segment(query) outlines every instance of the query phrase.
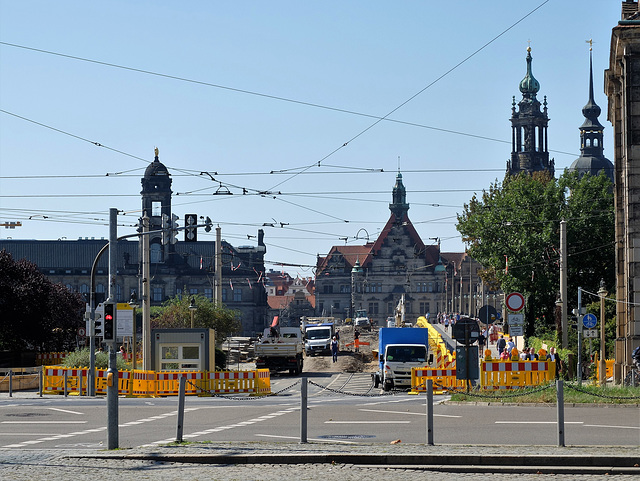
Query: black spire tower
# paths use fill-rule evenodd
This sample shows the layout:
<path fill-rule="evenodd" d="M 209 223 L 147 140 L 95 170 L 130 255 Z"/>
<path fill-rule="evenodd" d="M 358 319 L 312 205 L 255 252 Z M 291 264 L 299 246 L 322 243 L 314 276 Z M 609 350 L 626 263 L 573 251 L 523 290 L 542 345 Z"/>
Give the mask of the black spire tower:
<path fill-rule="evenodd" d="M 587 104 L 583 107 L 582 112 L 585 118 L 584 122 L 580 127 L 581 153 L 580 157 L 573 162 L 568 170 L 575 170 L 579 172 L 581 177 L 586 174 L 597 175 L 600 171 L 604 171 L 611 181 L 614 182 L 613 165 L 608 159 L 604 157 L 603 132 L 604 128 L 598 120 L 601 110 L 594 100 L 592 60 L 592 48 L 590 48 L 590 66 L 589 89 L 589 98 Z"/>

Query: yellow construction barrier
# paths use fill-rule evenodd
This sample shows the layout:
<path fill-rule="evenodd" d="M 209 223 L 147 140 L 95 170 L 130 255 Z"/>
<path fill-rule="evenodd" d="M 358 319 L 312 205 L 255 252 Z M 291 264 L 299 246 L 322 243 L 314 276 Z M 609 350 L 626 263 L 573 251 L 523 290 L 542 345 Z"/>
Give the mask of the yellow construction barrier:
<path fill-rule="evenodd" d="M 68 352 L 54 352 L 50 353 L 40 353 L 36 354 L 36 366 L 51 365 L 59 365 L 63 363 L 65 358 L 68 354 Z"/>
<path fill-rule="evenodd" d="M 427 328 L 429 333 L 428 335 L 429 343 L 429 352 L 434 353 L 436 358 L 436 367 L 440 369 L 445 368 L 455 368 L 455 353 L 453 354 L 449 351 L 439 331 L 436 330 L 428 321 L 424 316 L 420 316 L 415 324 L 421 328 Z"/>
<path fill-rule="evenodd" d="M 443 369 L 419 368 L 412 368 L 412 375 L 411 380 L 412 392 L 426 392 L 426 381 L 430 378 L 433 382 L 433 390 L 439 392 L 451 389 L 462 389 L 466 387 L 466 380 L 457 380 L 455 368 Z"/>
<path fill-rule="evenodd" d="M 615 359 L 605 359 L 606 373 L 606 379 L 613 378 Z M 598 353 L 596 353 L 594 358 L 595 362 L 596 370 L 596 375 L 595 379 L 600 380 L 600 363 L 598 357 Z"/>
<path fill-rule="evenodd" d="M 480 384 L 483 389 L 512 389 L 522 387 L 527 387 L 536 386 L 548 383 L 555 379 L 555 361 L 514 361 L 484 360 L 481 363 L 480 376 Z"/>
<path fill-rule="evenodd" d="M 164 396 L 177 395 L 179 391 L 179 381 L 181 377 L 186 377 L 185 395 L 202 395 L 223 393 L 227 394 L 242 393 L 263 395 L 271 393 L 270 374 L 268 368 L 254 371 L 218 371 L 214 372 L 200 371 L 118 371 L 118 391 L 119 395 L 144 396 Z M 65 392 L 65 371 L 66 373 L 66 393 L 75 395 L 87 393 L 88 368 L 67 368 L 56 366 L 44 366 L 43 371 L 43 392 L 50 394 L 60 394 Z M 96 394 L 106 394 L 108 386 L 108 373 L 104 370 L 96 370 Z"/>

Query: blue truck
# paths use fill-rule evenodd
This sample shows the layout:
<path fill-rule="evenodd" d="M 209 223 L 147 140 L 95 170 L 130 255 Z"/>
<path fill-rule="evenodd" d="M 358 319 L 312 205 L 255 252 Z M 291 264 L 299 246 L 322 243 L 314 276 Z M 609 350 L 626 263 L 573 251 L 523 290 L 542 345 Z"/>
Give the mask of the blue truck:
<path fill-rule="evenodd" d="M 416 367 L 433 367 L 434 360 L 433 354 L 429 352 L 429 330 L 422 328 L 400 327 L 384 327 L 379 329 L 378 352 L 379 370 L 373 374 L 373 381 L 376 388 L 381 385 L 385 391 L 397 388 L 411 388 L 411 368 Z"/>

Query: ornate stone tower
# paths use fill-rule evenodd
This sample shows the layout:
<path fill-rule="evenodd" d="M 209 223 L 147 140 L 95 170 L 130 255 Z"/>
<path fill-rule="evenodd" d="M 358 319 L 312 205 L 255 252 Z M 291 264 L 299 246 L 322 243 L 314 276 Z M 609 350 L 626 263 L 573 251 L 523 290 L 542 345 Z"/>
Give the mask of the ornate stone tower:
<path fill-rule="evenodd" d="M 396 177 L 396 182 L 393 188 L 392 197 L 392 203 L 388 206 L 396 218 L 396 222 L 401 223 L 404 219 L 409 209 L 409 205 L 406 201 L 406 190 L 403 184 L 402 175 L 399 171 Z"/>
<path fill-rule="evenodd" d="M 527 57 L 527 74 L 518 86 L 522 94 L 522 98 L 518 104 L 518 110 L 516 110 L 515 96 L 513 97 L 511 122 L 512 126 L 512 150 L 511 157 L 507 164 L 507 174 L 514 175 L 521 173 L 526 173 L 530 174 L 537 171 L 548 171 L 553 177 L 554 173 L 554 160 L 549 161 L 547 129 L 548 125 L 547 104 L 545 95 L 542 111 L 536 96 L 541 86 L 532 73 L 532 62 L 531 49 L 529 46 Z"/>
<path fill-rule="evenodd" d="M 150 219 L 150 231 L 159 230 L 162 228 L 162 216 L 165 215 L 171 220 L 171 197 L 172 193 L 171 188 L 172 180 L 166 167 L 159 160 L 159 153 L 156 147 L 154 161 L 149 164 L 141 181 L 142 185 L 142 215 L 147 215 Z M 150 262 L 155 263 L 171 261 L 170 253 L 174 252 L 174 246 L 170 243 L 166 245 L 162 245 L 162 235 L 159 233 L 150 236 Z"/>
<path fill-rule="evenodd" d="M 583 107 L 582 112 L 585 118 L 584 123 L 580 126 L 581 152 L 580 157 L 573 162 L 568 170 L 577 170 L 581 176 L 587 173 L 597 176 L 600 171 L 604 171 L 611 181 L 614 182 L 613 165 L 604 155 L 603 134 L 604 128 L 598 120 L 601 110 L 594 100 L 592 60 L 592 50 L 590 47 L 590 67 L 589 90 L 589 98 L 587 104 Z"/>

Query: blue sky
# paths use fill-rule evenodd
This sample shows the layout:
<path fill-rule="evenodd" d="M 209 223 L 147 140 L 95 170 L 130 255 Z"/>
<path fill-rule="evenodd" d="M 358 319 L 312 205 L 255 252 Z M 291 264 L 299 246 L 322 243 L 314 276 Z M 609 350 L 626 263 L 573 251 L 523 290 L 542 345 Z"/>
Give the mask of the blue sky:
<path fill-rule="evenodd" d="M 187 212 L 210 217 L 232 245 L 254 245 L 257 229 L 264 228 L 268 267 L 276 269 L 279 262 L 311 266 L 334 245 L 374 239 L 389 217 L 388 205 L 399 165 L 404 177 L 410 217 L 426 244 L 439 237 L 443 252 L 465 249 L 455 228 L 456 216 L 473 194 L 502 179 L 511 150 L 511 102 L 526 71 L 526 49 L 530 40 L 534 75 L 541 84 L 539 99 L 547 95 L 549 114 L 549 145 L 558 172 L 569 166 L 579 154 L 579 129 L 588 92 L 589 38 L 593 38 L 594 86 L 605 131 L 605 155 L 613 161 L 612 128 L 606 117 L 607 99 L 603 92 L 604 70 L 608 67 L 611 30 L 620 18 L 621 0 L 492 2 L 376 1 L 275 2 L 163 1 L 57 2 L 0 0 L 0 222 L 22 222 L 22 228 L 0 230 L 1 237 L 44 239 L 108 238 L 108 208 L 120 209 L 118 234 L 132 233 L 140 211 L 140 179 L 157 146 L 173 177 L 173 211 L 182 219 Z M 287 268 L 292 274 L 313 275 L 312 268 Z M 212 195 L 222 186 L 234 195 Z"/>

